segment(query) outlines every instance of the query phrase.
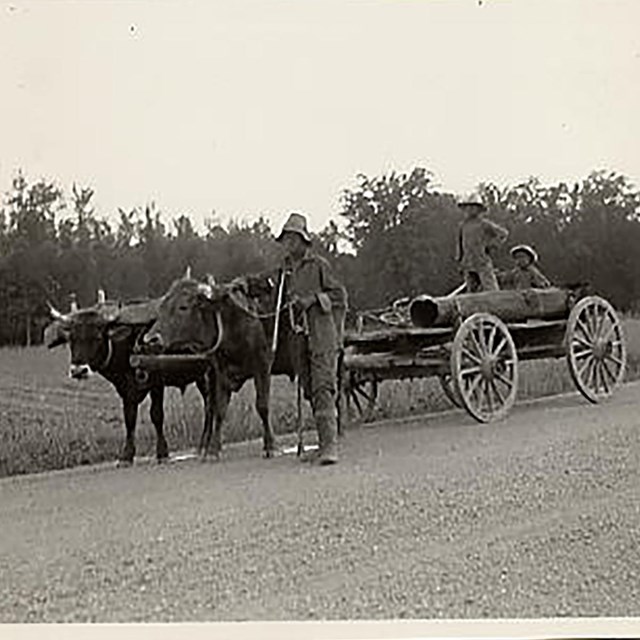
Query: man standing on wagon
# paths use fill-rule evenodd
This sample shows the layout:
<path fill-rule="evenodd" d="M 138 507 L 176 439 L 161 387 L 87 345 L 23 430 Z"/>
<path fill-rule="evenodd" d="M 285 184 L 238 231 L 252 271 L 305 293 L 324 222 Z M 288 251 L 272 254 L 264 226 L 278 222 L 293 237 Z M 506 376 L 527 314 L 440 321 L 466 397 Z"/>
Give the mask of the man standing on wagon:
<path fill-rule="evenodd" d="M 337 357 L 341 346 L 347 302 L 346 290 L 333 274 L 328 262 L 311 250 L 311 237 L 307 229 L 306 217 L 298 213 L 291 213 L 276 241 L 281 242 L 286 252 L 284 270 L 287 275 L 287 290 L 289 301 L 293 306 L 297 322 L 301 323 L 308 335 L 307 341 L 308 347 L 303 355 L 301 379 L 305 395 L 310 401 L 318 435 L 319 447 L 317 451 L 302 459 L 321 465 L 335 464 L 338 460 L 336 399 L 337 395 Z"/>
<path fill-rule="evenodd" d="M 473 292 L 498 290 L 499 286 L 490 253 L 491 249 L 505 242 L 509 231 L 484 217 L 487 208 L 479 194 L 475 194 L 459 202 L 458 206 L 465 211 L 466 216 L 459 229 L 457 253 L 457 259 L 461 265 L 465 280 L 467 293 Z"/>

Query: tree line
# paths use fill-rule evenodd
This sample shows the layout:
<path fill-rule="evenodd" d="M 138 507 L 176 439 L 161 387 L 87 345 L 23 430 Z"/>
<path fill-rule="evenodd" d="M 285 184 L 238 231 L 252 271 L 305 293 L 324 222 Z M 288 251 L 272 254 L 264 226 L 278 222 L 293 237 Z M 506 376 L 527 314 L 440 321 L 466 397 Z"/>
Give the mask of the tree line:
<path fill-rule="evenodd" d="M 272 227 L 264 215 L 251 222 L 206 220 L 204 232 L 196 231 L 187 213 L 169 219 L 153 204 L 129 210 L 120 209 L 109 218 L 94 209 L 92 187 L 74 185 L 68 194 L 53 180 L 30 181 L 19 171 L 5 195 L 0 210 L 0 345 L 38 343 L 49 318 L 48 302 L 66 311 L 72 294 L 80 307 L 95 304 L 98 287 L 105 290 L 109 298 L 127 301 L 160 296 L 189 265 L 195 275 L 212 274 L 221 281 L 275 267 L 281 256 Z M 358 174 L 353 185 L 343 190 L 340 211 L 314 238 L 315 247 L 329 259 L 349 291 L 351 306 L 358 309 L 381 307 L 398 298 L 426 292 L 445 294 L 462 281 L 454 256 L 458 225 L 463 220 L 454 195 L 438 189 L 433 172 L 419 166 L 407 173 L 395 172 L 373 177 Z M 598 171 L 573 184 L 544 185 L 536 177 L 504 188 L 487 182 L 478 186 L 489 206 L 489 217 L 510 229 L 509 243 L 493 256 L 499 269 L 511 266 L 507 248 L 519 242 L 533 244 L 541 257 L 540 267 L 555 284 L 587 281 L 621 310 L 636 310 L 640 295 L 640 194 L 626 177 L 611 171 Z"/>

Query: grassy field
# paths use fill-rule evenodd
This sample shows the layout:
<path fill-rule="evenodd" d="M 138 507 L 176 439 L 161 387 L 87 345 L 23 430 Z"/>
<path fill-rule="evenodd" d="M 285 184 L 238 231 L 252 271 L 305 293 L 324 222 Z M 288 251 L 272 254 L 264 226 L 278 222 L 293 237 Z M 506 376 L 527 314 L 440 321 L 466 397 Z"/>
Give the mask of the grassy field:
<path fill-rule="evenodd" d="M 74 466 L 116 459 L 123 442 L 124 430 L 121 405 L 118 397 L 110 385 L 97 375 L 79 383 L 67 377 L 68 351 L 65 347 L 53 350 L 38 347 L 27 349 L 0 349 L 0 476 Z M 407 382 L 385 382 L 382 386 L 373 418 L 403 417 L 411 414 L 452 408 L 435 379 Z M 167 389 L 165 404 L 166 437 L 172 452 L 193 449 L 199 437 L 202 423 L 202 400 L 193 386 L 182 396 L 177 389 Z M 521 363 L 519 395 L 523 399 L 574 390 L 564 360 Z M 254 390 L 248 382 L 240 393 L 234 396 L 229 410 L 224 439 L 228 442 L 260 437 L 261 425 L 253 406 Z M 285 378 L 276 378 L 273 383 L 272 402 L 272 423 L 276 433 L 291 432 L 295 424 L 295 387 Z M 628 380 L 640 377 L 640 319 L 626 319 L 625 324 L 629 354 Z M 155 434 L 148 415 L 149 399 L 140 408 L 137 436 L 137 455 L 154 456 Z M 309 411 L 305 406 L 305 415 L 309 421 Z"/>

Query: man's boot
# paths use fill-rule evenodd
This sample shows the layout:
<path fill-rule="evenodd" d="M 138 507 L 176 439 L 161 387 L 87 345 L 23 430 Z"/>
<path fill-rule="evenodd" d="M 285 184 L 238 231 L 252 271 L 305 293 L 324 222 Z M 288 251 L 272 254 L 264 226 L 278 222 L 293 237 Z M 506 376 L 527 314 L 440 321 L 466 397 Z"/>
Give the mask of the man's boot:
<path fill-rule="evenodd" d="M 320 446 L 318 450 L 318 455 L 311 462 L 318 465 L 328 465 L 338 463 L 337 428 L 335 416 L 330 416 L 318 416 L 317 421 L 318 431 L 320 438 Z"/>
<path fill-rule="evenodd" d="M 318 418 L 315 419 L 318 439 L 318 448 L 308 453 L 304 453 L 301 458 L 302 462 L 314 462 L 319 456 L 323 448 L 324 442 L 324 436 L 322 430 L 318 424 Z"/>

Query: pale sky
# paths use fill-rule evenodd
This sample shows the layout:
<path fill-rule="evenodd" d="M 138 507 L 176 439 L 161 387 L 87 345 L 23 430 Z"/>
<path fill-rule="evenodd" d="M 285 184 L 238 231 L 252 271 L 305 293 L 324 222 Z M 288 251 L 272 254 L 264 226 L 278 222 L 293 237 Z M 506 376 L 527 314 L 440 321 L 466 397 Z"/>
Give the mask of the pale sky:
<path fill-rule="evenodd" d="M 432 170 L 443 190 L 463 193 L 483 179 L 505 185 L 536 175 L 546 182 L 581 179 L 594 169 L 615 169 L 640 184 L 640 4 L 637 0 L 381 0 L 210 1 L 166 0 L 0 1 L 0 190 L 5 193 L 16 170 L 21 167 L 31 181 L 44 177 L 57 180 L 67 191 L 74 181 L 95 188 L 97 210 L 102 215 L 155 201 L 167 219 L 188 211 L 198 226 L 214 208 L 220 218 L 253 218 L 263 212 L 277 228 L 292 209 L 307 213 L 313 231 L 338 214 L 340 190 L 354 185 L 357 172 L 375 176 L 391 170 L 408 171 L 418 164 Z"/>

